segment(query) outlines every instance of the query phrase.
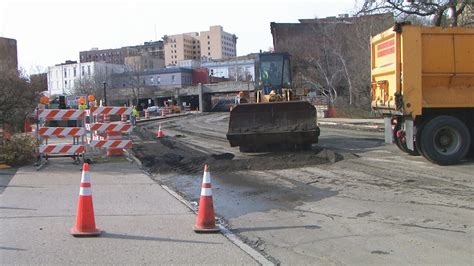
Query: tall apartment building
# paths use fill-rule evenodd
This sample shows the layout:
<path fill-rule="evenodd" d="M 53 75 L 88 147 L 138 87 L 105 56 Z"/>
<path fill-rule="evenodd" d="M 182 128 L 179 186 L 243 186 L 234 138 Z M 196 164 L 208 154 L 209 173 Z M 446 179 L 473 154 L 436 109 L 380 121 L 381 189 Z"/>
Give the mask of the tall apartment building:
<path fill-rule="evenodd" d="M 200 33 L 201 51 L 201 56 L 212 59 L 224 59 L 234 57 L 236 56 L 236 45 L 237 39 L 236 35 L 224 31 L 222 26 L 219 25 L 215 26 L 211 26 L 209 31 L 203 31 Z"/>
<path fill-rule="evenodd" d="M 211 26 L 209 31 L 203 31 L 199 33 L 195 32 L 168 36 L 165 41 L 165 65 L 177 65 L 179 60 L 194 60 L 203 58 L 212 59 L 222 59 L 234 57 L 236 56 L 236 45 L 237 37 L 233 34 L 225 32 L 222 26 Z"/>
<path fill-rule="evenodd" d="M 200 59 L 201 55 L 200 52 L 200 48 L 199 33 L 195 32 L 188 33 L 166 36 L 164 48 L 165 52 L 165 65 L 176 65 L 178 61 L 184 60 L 195 59 Z"/>
<path fill-rule="evenodd" d="M 13 71 L 17 71 L 18 67 L 17 52 L 17 43 L 15 39 L 11 39 L 2 37 L 0 37 L 0 72 Z"/>
<path fill-rule="evenodd" d="M 111 84 L 111 75 L 117 73 L 123 73 L 127 68 L 125 65 L 111 64 L 100 62 L 93 62 L 77 63 L 77 61 L 67 61 L 64 63 L 49 67 L 47 76 L 48 82 L 48 91 L 49 95 L 66 94 L 72 94 L 78 92 L 78 90 L 90 88 L 101 88 L 104 82 Z"/>

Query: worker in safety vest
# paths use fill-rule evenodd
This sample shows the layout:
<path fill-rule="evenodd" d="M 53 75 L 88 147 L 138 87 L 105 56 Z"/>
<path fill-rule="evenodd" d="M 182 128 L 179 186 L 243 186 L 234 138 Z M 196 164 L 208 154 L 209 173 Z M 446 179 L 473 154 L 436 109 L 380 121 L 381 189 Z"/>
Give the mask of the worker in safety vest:
<path fill-rule="evenodd" d="M 85 99 L 81 97 L 79 100 L 78 109 L 78 110 L 85 111 L 87 108 L 86 100 Z"/>
<path fill-rule="evenodd" d="M 81 97 L 80 96 L 78 103 L 79 103 L 78 106 L 78 110 L 83 111 L 85 111 L 87 108 L 87 106 L 85 98 Z M 77 125 L 78 127 L 82 126 L 82 121 L 80 120 L 77 121 Z"/>
<path fill-rule="evenodd" d="M 132 108 L 132 112 L 130 117 L 130 121 L 133 127 L 134 126 L 136 125 L 136 119 L 138 115 L 138 110 L 137 110 L 135 105 L 133 105 Z"/>

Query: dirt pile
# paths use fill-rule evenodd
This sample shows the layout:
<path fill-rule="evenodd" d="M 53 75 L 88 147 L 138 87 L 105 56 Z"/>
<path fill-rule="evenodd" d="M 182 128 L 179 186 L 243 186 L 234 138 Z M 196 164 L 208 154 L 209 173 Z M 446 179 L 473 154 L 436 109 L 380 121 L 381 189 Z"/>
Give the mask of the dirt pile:
<path fill-rule="evenodd" d="M 143 128 L 138 128 L 137 133 L 144 142 L 134 144 L 133 150 L 136 156 L 141 160 L 143 164 L 150 172 L 155 173 L 167 174 L 171 173 L 184 174 L 197 174 L 202 172 L 203 164 L 211 164 L 213 172 L 227 172 L 247 170 L 269 170 L 294 168 L 327 163 L 336 161 L 337 154 L 332 157 L 327 155 L 327 151 L 322 149 L 300 152 L 286 152 L 256 153 L 241 157 L 237 159 L 233 153 L 222 153 L 218 154 L 199 151 L 188 146 L 180 140 L 186 136 L 173 137 L 169 136 L 161 139 L 156 139 L 153 133 Z"/>

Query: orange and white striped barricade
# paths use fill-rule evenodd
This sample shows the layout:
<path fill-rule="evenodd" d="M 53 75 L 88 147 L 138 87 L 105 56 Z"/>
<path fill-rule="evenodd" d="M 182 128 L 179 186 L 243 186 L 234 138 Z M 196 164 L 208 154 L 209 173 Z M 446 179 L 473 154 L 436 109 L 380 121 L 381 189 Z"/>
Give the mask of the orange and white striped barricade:
<path fill-rule="evenodd" d="M 43 138 L 54 137 L 58 137 L 62 138 L 69 137 L 81 137 L 85 135 L 86 131 L 84 127 L 39 127 L 38 132 L 39 136 Z"/>
<path fill-rule="evenodd" d="M 118 148 L 122 149 L 131 148 L 132 146 L 132 140 L 92 140 L 89 145 L 90 147 L 97 148 Z"/>
<path fill-rule="evenodd" d="M 167 107 L 165 107 L 161 109 L 161 116 L 165 116 L 169 114 L 170 112 L 169 108 Z"/>
<path fill-rule="evenodd" d="M 109 140 L 122 140 L 122 132 L 118 131 L 106 131 L 106 139 Z M 107 156 L 119 156 L 124 154 L 124 152 L 123 148 L 107 148 Z"/>
<path fill-rule="evenodd" d="M 94 123 L 86 126 L 87 130 L 91 131 L 104 132 L 108 131 L 129 132 L 133 129 L 132 128 L 131 124 L 127 123 L 107 123 L 109 124 L 103 123 Z"/>
<path fill-rule="evenodd" d="M 118 123 L 102 124 L 99 123 L 91 125 L 90 130 L 96 132 L 96 134 L 100 135 L 106 138 L 106 140 L 122 140 L 122 133 L 130 134 L 132 130 L 132 125 L 128 123 L 122 124 L 123 123 Z M 116 148 L 112 147 L 107 149 L 107 156 L 115 156 L 124 154 L 123 148 Z"/>
<path fill-rule="evenodd" d="M 100 106 L 98 107 L 94 107 L 91 111 L 91 116 L 100 118 L 94 122 L 103 123 L 105 121 L 100 119 L 105 115 L 106 115 L 110 116 L 111 115 L 123 116 L 123 115 L 127 116 L 131 115 L 132 111 L 132 107 L 122 107 L 104 106 Z M 96 137 L 98 136 L 94 136 L 91 131 L 91 134 L 90 139 L 98 138 Z"/>
<path fill-rule="evenodd" d="M 49 121 L 54 120 L 58 120 L 62 121 L 67 120 L 83 120 L 86 114 L 86 112 L 85 111 L 69 109 L 42 109 L 38 110 L 38 118 L 41 119 Z"/>
<path fill-rule="evenodd" d="M 131 124 L 127 123 L 120 123 L 115 122 L 111 123 L 93 123 L 88 125 L 87 129 L 91 134 L 91 139 L 89 147 L 93 149 L 99 149 L 103 148 L 107 149 L 107 155 L 110 156 L 123 154 L 123 149 L 131 147 L 131 140 L 122 140 L 122 133 L 130 134 L 132 130 Z M 93 115 L 104 116 L 108 116 L 112 115 L 121 116 L 121 120 L 126 120 L 126 116 L 132 115 L 132 107 L 119 107 L 105 106 L 103 107 L 98 107 L 93 111 Z M 128 145 L 122 146 L 122 141 Z M 119 145 L 118 147 L 114 147 L 115 144 Z M 113 141 L 108 144 L 107 141 Z"/>
<path fill-rule="evenodd" d="M 101 107 L 97 107 L 92 113 L 94 115 L 122 115 L 122 114 L 126 115 L 130 115 L 132 112 L 132 108 L 130 107 L 115 107 L 103 106 L 99 106 Z"/>
<path fill-rule="evenodd" d="M 86 111 L 69 109 L 38 109 L 36 113 L 39 121 L 37 125 L 36 135 L 39 142 L 38 148 L 39 160 L 36 165 L 38 170 L 47 162 L 49 157 L 70 157 L 74 159 L 75 163 L 79 163 L 81 158 L 83 159 L 85 151 L 85 139 L 86 131 L 84 126 L 85 124 Z M 81 126 L 71 127 L 58 127 L 44 126 L 47 121 L 70 121 L 72 120 L 78 121 Z M 71 143 L 48 143 L 50 138 L 72 138 Z"/>
<path fill-rule="evenodd" d="M 86 149 L 85 150 L 85 145 L 63 144 L 47 144 L 45 145 L 41 145 L 38 147 L 39 153 L 44 154 L 67 154 L 74 155 L 81 154 L 85 153 Z"/>

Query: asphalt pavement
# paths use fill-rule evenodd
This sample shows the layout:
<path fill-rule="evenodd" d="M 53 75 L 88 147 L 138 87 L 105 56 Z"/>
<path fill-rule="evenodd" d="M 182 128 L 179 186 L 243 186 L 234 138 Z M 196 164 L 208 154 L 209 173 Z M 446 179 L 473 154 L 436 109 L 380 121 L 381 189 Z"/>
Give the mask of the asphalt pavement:
<path fill-rule="evenodd" d="M 2 183 L 4 189 L 0 196 L 0 264 L 185 264 L 258 264 L 256 261 L 222 234 L 197 234 L 191 228 L 196 222 L 196 214 L 168 192 L 160 185 L 141 172 L 137 165 L 123 159 L 90 165 L 93 200 L 97 227 L 104 231 L 99 238 L 75 238 L 69 234 L 75 222 L 81 173 L 80 166 L 72 164 L 71 159 L 52 159 L 47 166 L 37 172 L 33 166 L 28 166 L 18 169 L 9 182 Z M 5 176 L 10 179 L 11 174 Z"/>

